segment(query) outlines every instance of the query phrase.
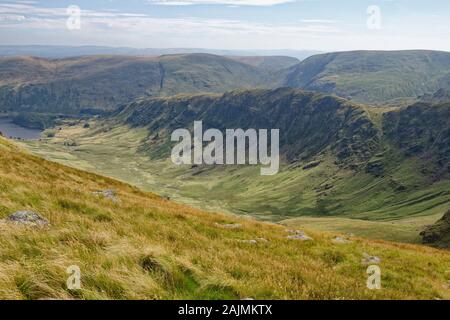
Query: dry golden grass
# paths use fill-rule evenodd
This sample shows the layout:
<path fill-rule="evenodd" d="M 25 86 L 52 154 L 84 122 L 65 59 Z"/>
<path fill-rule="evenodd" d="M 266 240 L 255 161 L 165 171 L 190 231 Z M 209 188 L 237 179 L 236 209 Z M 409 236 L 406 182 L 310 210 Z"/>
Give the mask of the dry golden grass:
<path fill-rule="evenodd" d="M 450 253 L 426 247 L 356 239 L 348 244 L 336 244 L 331 241 L 334 235 L 308 230 L 304 231 L 315 240 L 307 242 L 289 240 L 284 227 L 229 215 L 208 213 L 169 201 L 115 180 L 63 166 L 30 155 L 1 138 L 0 143 L 0 218 L 5 218 L 14 211 L 27 209 L 34 210 L 50 221 L 51 225 L 45 228 L 24 227 L 4 221 L 0 222 L 0 299 L 186 299 L 236 299 L 249 297 L 261 299 L 449 299 Z M 367 267 L 360 262 L 364 252 L 381 257 L 382 290 L 366 289 Z M 78 265 L 81 270 L 81 290 L 66 289 L 67 269 L 70 265 Z M 113 189 L 117 192 L 118 202 L 96 196 L 92 191 Z M 265 237 L 269 241 L 250 244 L 241 241 Z M 240 224 L 242 228 L 226 229 L 219 224 Z"/>

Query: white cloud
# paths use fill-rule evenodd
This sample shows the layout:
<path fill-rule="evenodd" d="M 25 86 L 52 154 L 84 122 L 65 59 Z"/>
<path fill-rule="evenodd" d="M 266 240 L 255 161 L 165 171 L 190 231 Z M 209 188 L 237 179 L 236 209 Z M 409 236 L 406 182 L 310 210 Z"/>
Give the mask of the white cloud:
<path fill-rule="evenodd" d="M 156 17 L 146 14 L 139 14 L 123 12 L 104 11 L 82 10 L 81 15 L 82 31 L 97 34 L 99 30 L 108 30 L 115 34 L 123 33 L 146 36 L 157 34 L 164 34 L 181 35 L 202 33 L 212 36 L 224 34 L 242 34 L 275 35 L 280 34 L 293 36 L 303 33 L 340 33 L 339 29 L 331 25 L 318 23 L 309 25 L 300 23 L 296 24 L 277 24 L 248 22 L 239 20 L 200 18 L 166 18 Z M 21 4 L 0 4 L 0 26 L 6 26 L 31 30 L 50 29 L 57 31 L 62 28 L 64 32 L 67 15 L 66 8 L 43 8 L 31 5 Z M 192 1 L 208 1 L 215 2 L 219 1 L 242 2 L 274 2 L 282 0 L 194 0 Z"/>
<path fill-rule="evenodd" d="M 0 32 L 0 42 L 16 44 L 18 40 L 17 34 L 25 35 L 20 37 L 22 42 L 47 44 L 74 45 L 105 45 L 143 47 L 171 47 L 248 48 L 275 48 L 292 47 L 293 43 L 305 44 L 306 40 L 333 34 L 336 35 L 342 32 L 335 25 L 321 24 L 294 23 L 290 24 L 261 23 L 227 19 L 197 18 L 191 17 L 169 18 L 157 17 L 147 14 L 137 14 L 124 12 L 81 10 L 81 30 L 68 30 L 66 26 L 67 17 L 66 8 L 41 8 L 33 6 L 17 6 L 11 7 L 0 4 L 0 17 L 10 15 L 24 15 L 24 20 L 0 19 L 0 29 L 8 29 L 15 32 Z"/>
<path fill-rule="evenodd" d="M 48 8 L 38 7 L 31 4 L 25 3 L 14 3 L 16 4 L 8 3 L 0 4 L 0 14 L 12 14 L 35 15 L 49 15 L 53 16 L 58 15 L 66 15 L 66 8 Z"/>
<path fill-rule="evenodd" d="M 291 2 L 295 2 L 298 0 L 147 0 L 148 3 L 152 4 L 173 6 L 194 5 L 218 5 L 241 6 L 272 6 Z"/>
<path fill-rule="evenodd" d="M 0 22 L 3 21 L 22 21 L 26 19 L 26 17 L 22 15 L 12 14 L 0 14 Z"/>
<path fill-rule="evenodd" d="M 339 22 L 338 20 L 334 20 L 320 19 L 302 19 L 301 22 L 306 23 L 313 23 L 330 24 L 334 24 Z"/>
<path fill-rule="evenodd" d="M 401 23 L 394 28 L 388 26 L 379 32 L 368 32 L 364 23 L 349 25 L 340 20 L 328 20 L 315 17 L 282 23 L 268 20 L 259 22 L 241 20 L 192 17 L 163 17 L 144 12 L 135 13 L 112 10 L 81 10 L 81 30 L 68 30 L 67 25 L 68 16 L 66 8 L 50 8 L 23 2 L 14 4 L 0 3 L 0 44 L 45 44 L 68 45 L 100 45 L 162 48 L 167 47 L 234 49 L 311 49 L 325 51 L 360 49 L 401 49 L 416 48 L 450 50 L 449 44 L 441 40 L 448 38 L 448 24 L 444 21 L 434 23 L 431 35 L 429 28 L 421 31 L 406 23 L 407 29 Z M 177 2 L 201 2 L 266 3 L 284 2 L 282 0 L 271 1 L 265 0 L 177 0 Z"/>

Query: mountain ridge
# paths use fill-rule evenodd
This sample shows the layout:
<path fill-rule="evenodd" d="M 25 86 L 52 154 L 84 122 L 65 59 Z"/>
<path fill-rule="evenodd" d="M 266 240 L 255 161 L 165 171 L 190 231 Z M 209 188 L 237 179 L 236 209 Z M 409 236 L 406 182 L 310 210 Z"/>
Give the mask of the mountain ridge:
<path fill-rule="evenodd" d="M 344 159 L 351 156 L 351 151 L 340 148 L 339 139 L 346 139 L 350 141 L 354 132 L 340 133 L 344 129 L 343 124 L 347 121 L 363 121 L 359 125 L 354 126 L 355 130 L 369 123 L 368 118 L 363 116 L 364 110 L 354 104 L 343 99 L 289 88 L 272 89 L 240 90 L 225 93 L 221 95 L 182 95 L 149 99 L 130 104 L 117 115 L 118 118 L 124 118 L 124 122 L 133 126 L 149 126 L 150 130 L 159 130 L 161 126 L 165 132 L 171 132 L 180 126 L 191 127 L 194 120 L 202 120 L 205 128 L 217 128 L 221 130 L 228 128 L 247 128 L 262 129 L 281 128 L 280 145 L 283 153 L 289 161 L 302 157 L 309 158 L 332 140 L 333 136 L 337 137 L 330 148 L 338 149 L 338 158 Z M 353 141 L 359 145 L 353 148 L 355 152 L 361 151 L 361 154 L 355 154 L 356 158 L 365 158 L 363 154 L 370 151 L 365 148 L 370 142 Z M 367 132 L 362 133 L 369 139 L 375 139 L 375 128 L 367 128 Z M 326 129 L 335 131 L 324 133 L 324 117 L 328 121 Z M 322 128 L 322 136 L 318 136 L 312 128 Z M 306 140 L 296 146 L 296 137 Z M 309 146 L 314 146 L 316 151 L 303 150 Z M 310 120 L 305 123 L 302 117 L 308 115 Z M 293 127 L 287 132 L 286 127 Z M 304 154 L 300 154 L 300 149 Z"/>

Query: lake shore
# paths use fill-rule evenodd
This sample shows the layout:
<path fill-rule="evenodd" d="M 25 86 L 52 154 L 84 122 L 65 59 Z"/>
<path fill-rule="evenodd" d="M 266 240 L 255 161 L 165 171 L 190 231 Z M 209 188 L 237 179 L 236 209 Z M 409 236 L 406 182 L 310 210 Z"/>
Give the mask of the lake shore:
<path fill-rule="evenodd" d="M 8 138 L 15 139 L 32 140 L 36 140 L 40 139 L 42 134 L 43 130 L 36 129 L 32 129 L 17 125 L 17 124 L 13 123 L 12 118 L 5 116 L 0 116 L 0 131 L 2 135 Z"/>

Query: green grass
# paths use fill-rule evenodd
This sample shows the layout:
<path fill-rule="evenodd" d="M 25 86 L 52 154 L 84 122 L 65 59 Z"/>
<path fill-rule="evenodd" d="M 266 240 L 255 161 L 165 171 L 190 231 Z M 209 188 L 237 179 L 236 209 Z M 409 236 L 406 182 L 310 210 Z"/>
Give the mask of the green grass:
<path fill-rule="evenodd" d="M 237 299 L 244 298 L 267 299 L 450 299 L 448 287 L 450 259 L 449 252 L 421 246 L 367 240 L 354 237 L 349 244 L 336 244 L 332 242 L 333 234 L 304 229 L 314 240 L 305 243 L 287 239 L 286 227 L 227 214 L 209 213 L 172 202 L 112 179 L 67 167 L 27 154 L 4 139 L 0 139 L 0 219 L 5 218 L 14 211 L 26 209 L 36 211 L 51 222 L 46 228 L 25 227 L 0 220 L 0 298 L 5 299 Z M 364 252 L 381 258 L 382 290 L 366 289 L 367 266 L 361 263 Z M 68 290 L 65 285 L 68 275 L 65 270 L 71 265 L 78 265 L 81 270 L 81 290 Z M 95 195 L 91 191 L 115 189 L 119 200 L 115 202 Z M 269 241 L 252 245 L 239 241 L 263 238 Z M 239 229 L 222 228 L 221 224 L 241 224 Z"/>
<path fill-rule="evenodd" d="M 429 215 L 420 217 L 406 218 L 398 220 L 386 221 L 373 221 L 354 219 L 335 217 L 325 218 L 327 217 L 302 217 L 289 219 L 279 222 L 283 225 L 293 228 L 310 228 L 324 231 L 335 232 L 343 234 L 349 234 L 370 239 L 383 239 L 391 241 L 395 241 L 409 243 L 421 243 L 420 233 L 425 225 L 430 225 L 437 221 L 441 217 L 441 213 L 436 215 Z"/>

